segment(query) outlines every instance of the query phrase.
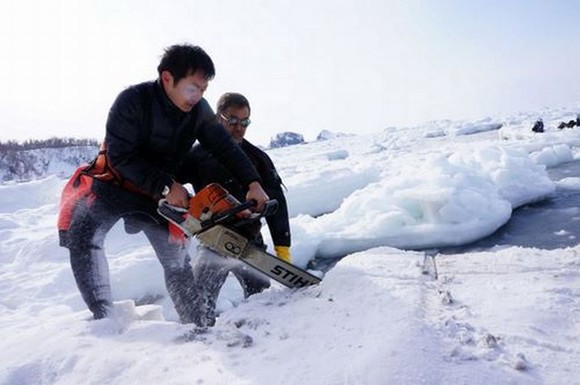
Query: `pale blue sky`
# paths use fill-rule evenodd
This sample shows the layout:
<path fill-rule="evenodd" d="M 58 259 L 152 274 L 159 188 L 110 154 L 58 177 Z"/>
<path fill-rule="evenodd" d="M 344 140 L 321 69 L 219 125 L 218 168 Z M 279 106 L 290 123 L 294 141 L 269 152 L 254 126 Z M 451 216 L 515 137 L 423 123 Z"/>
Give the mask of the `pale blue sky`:
<path fill-rule="evenodd" d="M 476 1 L 298 0 L 153 1 L 75 0 L 49 1 L 5 0 L 0 4 L 0 79 L 3 85 L 0 95 L 0 140 L 57 136 L 103 137 L 107 112 L 116 95 L 128 85 L 155 78 L 157 64 L 164 46 L 185 41 L 200 45 L 212 56 L 218 73 L 205 96 L 213 106 L 223 91 L 242 91 L 252 102 L 253 116 L 248 138 L 260 144 L 268 144 L 269 138 L 282 131 L 300 132 L 310 141 L 323 129 L 352 133 L 377 132 L 389 126 L 418 124 L 433 119 L 471 119 L 580 103 L 580 1 Z"/>

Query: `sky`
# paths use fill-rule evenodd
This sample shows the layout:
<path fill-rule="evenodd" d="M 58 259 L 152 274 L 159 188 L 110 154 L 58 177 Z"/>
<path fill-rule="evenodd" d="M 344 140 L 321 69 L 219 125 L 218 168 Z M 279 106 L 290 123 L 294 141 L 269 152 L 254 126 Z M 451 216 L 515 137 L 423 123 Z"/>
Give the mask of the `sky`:
<path fill-rule="evenodd" d="M 232 384 L 236 385 L 303 384 L 464 384 L 477 385 L 498 384 L 576 384 L 580 359 L 580 283 L 578 207 L 549 209 L 546 203 L 545 220 L 522 236 L 534 246 L 505 243 L 487 249 L 456 254 L 436 252 L 442 247 L 468 243 L 491 233 L 514 217 L 514 210 L 527 204 L 563 200 L 580 191 L 580 129 L 557 130 L 558 123 L 576 115 L 577 109 L 542 110 L 527 114 L 514 114 L 502 128 L 494 118 L 459 122 L 432 122 L 413 129 L 398 128 L 365 135 L 346 136 L 268 151 L 287 187 L 292 237 L 292 263 L 305 268 L 314 257 L 319 262 L 341 255 L 336 266 L 325 270 L 321 284 L 294 291 L 277 285 L 245 300 L 238 283 L 229 277 L 217 301 L 220 314 L 214 327 L 204 332 L 179 323 L 164 286 L 162 268 L 143 234 L 127 235 L 119 222 L 105 238 L 115 309 L 113 317 L 93 322 L 76 289 L 66 250 L 58 246 L 56 223 L 60 192 L 75 164 L 62 176 L 51 173 L 25 183 L 0 183 L 0 385 L 42 384 L 49 385 Z M 545 133 L 535 135 L 530 129 L 538 113 L 544 117 Z M 556 178 L 548 178 L 548 168 L 577 162 Z M 562 241 L 559 248 L 536 242 L 538 238 Z M 59 172 L 63 172 L 61 157 L 54 156 Z M 271 250 L 271 238 L 264 227 L 263 235 Z M 195 259 L 195 239 L 189 249 Z M 413 249 L 429 247 L 429 254 Z"/>
<path fill-rule="evenodd" d="M 205 96 L 213 107 L 221 94 L 230 91 L 245 93 L 252 105 L 252 123 L 247 139 L 266 146 L 275 134 L 286 131 L 299 132 L 311 141 L 323 130 L 356 133 L 377 132 L 387 127 L 414 125 L 436 119 L 473 119 L 510 112 L 565 106 L 580 101 L 577 38 L 580 34 L 580 4 L 574 0 L 550 1 L 389 1 L 369 0 L 275 1 L 204 1 L 169 0 L 165 2 L 143 1 L 5 0 L 0 5 L 0 80 L 3 85 L 0 95 L 0 140 L 69 136 L 102 139 L 109 108 L 117 94 L 127 86 L 155 78 L 158 61 L 165 46 L 186 42 L 202 46 L 214 60 L 217 74 Z"/>

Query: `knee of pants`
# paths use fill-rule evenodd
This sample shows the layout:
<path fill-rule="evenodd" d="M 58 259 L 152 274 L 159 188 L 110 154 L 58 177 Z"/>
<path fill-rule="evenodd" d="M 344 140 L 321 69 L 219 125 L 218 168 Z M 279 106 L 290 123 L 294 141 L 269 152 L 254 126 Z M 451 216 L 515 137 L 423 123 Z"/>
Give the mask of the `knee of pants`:
<path fill-rule="evenodd" d="M 175 248 L 171 250 L 167 250 L 167 252 L 162 254 L 163 255 L 157 254 L 158 258 L 164 270 L 178 270 L 182 269 L 188 265 L 190 260 L 190 256 L 185 248 Z"/>
<path fill-rule="evenodd" d="M 178 258 L 160 258 L 160 259 L 165 275 L 180 275 L 185 273 L 192 272 L 192 267 L 189 263 L 189 256 L 181 256 Z"/>
<path fill-rule="evenodd" d="M 161 262 L 163 269 L 168 273 L 172 273 L 179 272 L 183 270 L 184 264 L 183 262 L 175 259 L 162 259 Z"/>
<path fill-rule="evenodd" d="M 70 252 L 71 256 L 84 256 L 89 255 L 97 251 L 97 252 L 103 250 L 102 245 L 94 243 L 90 240 L 78 239 L 71 239 L 67 246 Z"/>

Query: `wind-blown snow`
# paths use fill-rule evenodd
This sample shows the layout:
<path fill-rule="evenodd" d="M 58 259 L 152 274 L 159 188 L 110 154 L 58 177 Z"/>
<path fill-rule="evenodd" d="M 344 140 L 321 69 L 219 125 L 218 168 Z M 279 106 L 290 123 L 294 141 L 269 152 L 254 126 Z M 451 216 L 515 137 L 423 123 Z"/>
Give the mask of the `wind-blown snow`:
<path fill-rule="evenodd" d="M 575 110 L 543 111 L 546 133 L 534 135 L 530 130 L 538 114 L 520 115 L 502 121 L 490 118 L 475 122 L 432 122 L 420 127 L 390 128 L 374 135 L 343 137 L 269 151 L 285 183 L 291 214 L 293 262 L 304 268 L 312 258 L 343 257 L 318 286 L 294 291 L 276 286 L 245 301 L 235 280 L 227 280 L 219 300 L 220 317 L 215 328 L 195 334 L 191 325 L 179 325 L 164 286 L 161 267 L 142 234 L 127 235 L 120 224 L 114 227 L 106 241 L 117 315 L 111 319 L 91 321 L 73 281 L 66 250 L 59 247 L 55 225 L 59 193 L 65 181 L 55 176 L 31 182 L 0 184 L 0 384 L 328 384 L 578 384 L 580 353 L 580 247 L 547 250 L 512 247 L 492 249 L 484 252 L 436 256 L 438 280 L 430 257 L 416 250 L 464 244 L 489 235 L 508 221 L 516 207 L 548 198 L 558 186 L 580 190 L 578 177 L 552 182 L 545 169 L 579 158 L 580 136 L 578 129 L 556 130 L 557 123 Z"/>

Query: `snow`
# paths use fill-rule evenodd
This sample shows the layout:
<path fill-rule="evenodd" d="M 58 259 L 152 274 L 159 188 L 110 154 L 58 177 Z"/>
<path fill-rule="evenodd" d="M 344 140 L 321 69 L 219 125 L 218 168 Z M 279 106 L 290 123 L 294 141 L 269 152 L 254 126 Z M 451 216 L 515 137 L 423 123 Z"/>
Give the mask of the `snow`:
<path fill-rule="evenodd" d="M 269 290 L 245 300 L 235 280 L 228 279 L 217 304 L 221 314 L 215 327 L 205 332 L 178 323 L 164 286 L 161 267 L 142 234 L 126 235 L 120 223 L 109 233 L 106 243 L 116 309 L 112 318 L 92 322 L 75 286 L 65 249 L 59 247 L 55 225 L 59 194 L 66 180 L 55 176 L 24 183 L 0 184 L 0 384 L 205 384 L 578 384 L 580 365 L 580 246 L 556 249 L 497 246 L 485 251 L 438 255 L 437 248 L 465 244 L 491 234 L 507 222 L 517 207 L 548 198 L 558 188 L 580 190 L 580 178 L 572 175 L 552 182 L 545 169 L 579 159 L 580 131 L 555 129 L 562 117 L 575 115 L 578 111 L 561 109 L 515 115 L 505 120 L 488 118 L 473 122 L 437 121 L 414 127 L 393 127 L 372 135 L 334 137 L 327 140 L 269 151 L 286 185 L 291 214 L 293 263 L 305 268 L 311 260 L 336 262 L 328 258 L 342 257 L 317 286 L 293 291 L 274 284 Z M 534 135 L 530 129 L 540 114 L 544 120 L 547 132 Z M 553 237 L 574 236 L 562 227 Z"/>

